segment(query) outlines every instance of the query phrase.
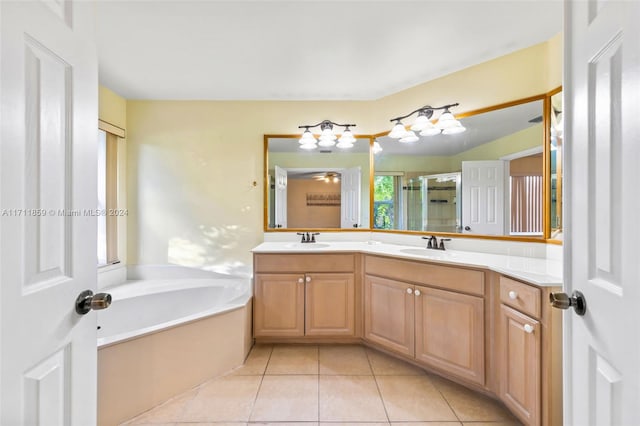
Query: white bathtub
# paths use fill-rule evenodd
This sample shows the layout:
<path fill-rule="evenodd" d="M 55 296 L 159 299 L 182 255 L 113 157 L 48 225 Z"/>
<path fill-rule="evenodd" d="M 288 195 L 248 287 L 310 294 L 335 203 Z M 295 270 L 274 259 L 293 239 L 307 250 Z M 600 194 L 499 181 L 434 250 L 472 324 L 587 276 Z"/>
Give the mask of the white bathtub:
<path fill-rule="evenodd" d="M 245 306 L 251 297 L 251 283 L 248 278 L 187 278 L 140 280 L 130 280 L 121 285 L 105 289 L 112 297 L 112 305 L 104 311 L 97 311 L 98 337 L 97 343 L 99 348 L 113 343 L 122 341 L 208 316 L 219 314 Z"/>
<path fill-rule="evenodd" d="M 242 364 L 251 346 L 251 304 L 252 288 L 250 279 L 173 266 L 128 267 L 127 275 L 129 279 L 123 284 L 102 289 L 112 295 L 112 305 L 104 311 L 97 311 L 98 337 L 98 418 L 101 425 L 117 424 L 147 410 L 180 393 Z"/>

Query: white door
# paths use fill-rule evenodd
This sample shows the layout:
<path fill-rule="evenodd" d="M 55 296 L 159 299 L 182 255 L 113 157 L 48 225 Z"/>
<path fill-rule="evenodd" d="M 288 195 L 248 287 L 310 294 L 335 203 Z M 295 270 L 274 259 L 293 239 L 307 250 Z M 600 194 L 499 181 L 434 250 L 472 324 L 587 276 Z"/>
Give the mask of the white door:
<path fill-rule="evenodd" d="M 509 203 L 507 198 L 508 190 L 509 162 L 498 160 L 496 161 L 462 161 L 462 227 L 464 233 L 468 233 L 492 235 L 504 235 L 508 233 L 509 225 L 509 216 L 504 212 Z"/>
<path fill-rule="evenodd" d="M 577 289 L 585 294 L 587 310 L 585 316 L 578 316 L 572 310 L 565 311 L 564 322 L 565 356 L 565 425 L 640 425 L 640 270 L 638 259 L 640 199 L 638 189 L 640 176 L 640 1 L 571 1 L 565 3 L 565 70 L 564 101 L 569 119 L 565 121 L 566 176 L 565 209 L 567 234 L 565 240 L 565 291 L 570 294 Z"/>
<path fill-rule="evenodd" d="M 275 198 L 274 202 L 275 206 L 275 228 L 287 228 L 287 179 L 288 181 L 287 170 L 275 165 Z"/>
<path fill-rule="evenodd" d="M 347 169 L 341 171 L 341 228 L 357 228 L 361 226 L 360 219 L 361 193 L 361 170 L 359 166 L 355 168 Z"/>
<path fill-rule="evenodd" d="M 0 424 L 5 425 L 90 425 L 96 423 L 96 314 L 80 316 L 75 312 L 74 301 L 82 290 L 96 288 L 96 219 L 89 216 L 70 217 L 65 210 L 96 209 L 97 103 L 97 61 L 92 35 L 93 13 L 88 3 L 80 4 L 64 1 L 0 2 L 0 90 L 1 94 L 0 151 L 0 341 L 1 349 Z"/>

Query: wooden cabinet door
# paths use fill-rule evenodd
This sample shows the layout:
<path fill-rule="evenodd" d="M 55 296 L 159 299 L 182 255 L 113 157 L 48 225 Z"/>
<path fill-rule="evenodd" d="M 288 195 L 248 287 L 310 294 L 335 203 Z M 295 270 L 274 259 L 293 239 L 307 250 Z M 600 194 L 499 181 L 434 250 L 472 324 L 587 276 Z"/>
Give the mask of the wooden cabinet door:
<path fill-rule="evenodd" d="M 379 344 L 391 350 L 411 356 L 414 356 L 414 306 L 413 285 L 389 279 L 366 275 L 364 282 L 364 330 L 365 338 L 372 342 Z"/>
<path fill-rule="evenodd" d="M 500 384 L 500 396 L 503 401 L 525 424 L 533 426 L 540 424 L 541 379 L 541 328 L 539 322 L 501 303 L 501 310 L 500 339 L 501 343 Z"/>
<path fill-rule="evenodd" d="M 483 385 L 485 377 L 484 363 L 484 298 L 448 291 L 416 286 L 414 293 L 415 300 L 416 334 L 416 359 L 429 365 L 461 378 Z"/>
<path fill-rule="evenodd" d="M 304 274 L 255 274 L 254 320 L 254 337 L 295 337 L 304 335 Z"/>
<path fill-rule="evenodd" d="M 312 336 L 353 336 L 355 332 L 355 286 L 354 273 L 318 273 L 305 275 L 305 335 Z"/>

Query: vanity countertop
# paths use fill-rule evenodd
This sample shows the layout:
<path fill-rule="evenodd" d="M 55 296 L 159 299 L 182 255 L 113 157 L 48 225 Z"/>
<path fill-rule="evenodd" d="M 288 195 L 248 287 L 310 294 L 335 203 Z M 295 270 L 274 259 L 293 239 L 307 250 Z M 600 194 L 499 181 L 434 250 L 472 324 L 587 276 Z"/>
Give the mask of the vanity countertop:
<path fill-rule="evenodd" d="M 375 241 L 361 242 L 340 242 L 309 243 L 275 242 L 265 242 L 252 249 L 254 254 L 267 253 L 295 253 L 314 254 L 338 252 L 358 252 L 366 254 L 388 256 L 406 259 L 432 262 L 457 266 L 480 267 L 539 286 L 562 286 L 562 262 L 549 259 L 455 250 L 440 251 L 413 246 L 385 243 Z"/>

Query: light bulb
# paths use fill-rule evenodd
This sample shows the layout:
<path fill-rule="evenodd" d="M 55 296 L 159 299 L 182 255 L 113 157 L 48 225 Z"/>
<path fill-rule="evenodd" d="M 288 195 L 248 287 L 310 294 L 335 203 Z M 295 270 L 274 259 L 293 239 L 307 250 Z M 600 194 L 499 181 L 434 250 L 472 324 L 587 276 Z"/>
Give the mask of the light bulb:
<path fill-rule="evenodd" d="M 403 124 L 399 121 L 397 121 L 397 124 L 395 124 L 388 136 L 392 138 L 397 139 L 401 138 L 405 136 L 407 132 Z"/>
<path fill-rule="evenodd" d="M 374 154 L 374 155 L 379 153 L 383 150 L 379 142 L 375 141 L 372 149 Z"/>
<path fill-rule="evenodd" d="M 426 114 L 422 111 L 421 110 L 418 114 L 414 123 L 411 127 L 411 130 L 416 131 L 420 131 L 424 129 L 426 127 L 430 125 L 432 126 L 432 124 Z"/>
<path fill-rule="evenodd" d="M 336 147 L 343 149 L 346 149 L 353 148 L 353 143 L 351 143 L 339 141 L 336 145 Z"/>
<path fill-rule="evenodd" d="M 336 176 L 334 176 L 333 179 L 333 183 L 337 183 L 339 182 L 339 178 Z"/>
<path fill-rule="evenodd" d="M 311 143 L 305 143 L 300 145 L 300 148 L 306 150 L 312 150 L 316 148 L 317 146 L 315 142 L 315 141 Z"/>
<path fill-rule="evenodd" d="M 419 140 L 419 137 L 412 131 L 407 131 L 403 137 L 399 140 L 399 142 L 406 143 L 411 143 L 415 142 Z"/>
<path fill-rule="evenodd" d="M 343 133 L 341 137 L 338 140 L 339 142 L 344 143 L 348 143 L 353 144 L 356 140 L 353 135 L 351 131 L 347 128 Z"/>
<path fill-rule="evenodd" d="M 460 125 L 459 121 L 455 119 L 452 113 L 450 113 L 448 109 L 440 116 L 440 117 L 437 123 L 436 122 L 436 127 L 443 130 L 448 128 L 455 127 L 459 125 Z"/>
<path fill-rule="evenodd" d="M 335 136 L 333 132 L 333 129 L 329 127 L 325 127 L 322 131 L 321 133 L 321 137 L 327 137 L 332 136 L 334 139 L 335 137 Z"/>
<path fill-rule="evenodd" d="M 467 130 L 466 129 L 466 128 L 462 126 L 462 125 L 459 121 L 455 120 L 454 119 L 455 122 L 449 127 L 443 129 L 442 132 L 443 134 L 448 135 L 461 133 Z"/>
<path fill-rule="evenodd" d="M 320 139 L 318 143 L 319 146 L 324 147 L 330 147 L 335 145 L 335 140 L 329 139 L 323 139 L 321 136 Z M 335 139 L 335 136 L 334 137 Z"/>
<path fill-rule="evenodd" d="M 421 136 L 433 136 L 441 133 L 441 130 L 436 127 L 432 124 L 430 122 L 431 126 L 424 128 L 420 133 Z"/>
<path fill-rule="evenodd" d="M 306 129 L 304 133 L 302 135 L 301 139 L 299 139 L 299 143 L 301 144 L 310 143 L 315 143 L 316 141 L 315 137 L 313 135 L 309 130 L 310 129 Z"/>

